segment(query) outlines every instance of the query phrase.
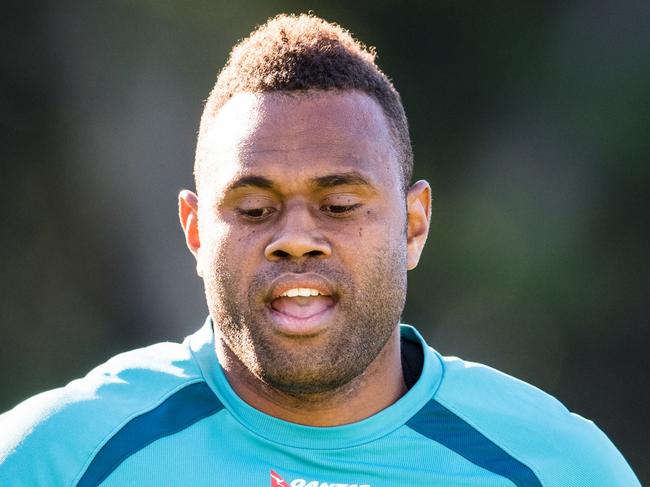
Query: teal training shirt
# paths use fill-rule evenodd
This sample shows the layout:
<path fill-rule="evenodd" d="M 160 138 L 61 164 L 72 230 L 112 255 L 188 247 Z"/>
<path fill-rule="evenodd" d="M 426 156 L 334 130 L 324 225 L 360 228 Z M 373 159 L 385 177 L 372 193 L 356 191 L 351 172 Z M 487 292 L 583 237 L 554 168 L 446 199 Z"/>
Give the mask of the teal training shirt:
<path fill-rule="evenodd" d="M 118 355 L 68 386 L 37 395 L 0 416 L 0 486 L 106 486 L 147 486 L 410 487 L 429 486 L 534 487 L 632 487 L 641 485 L 620 453 L 594 424 L 570 412 L 555 399 L 536 388 L 485 366 L 442 356 L 428 347 L 416 329 L 402 324 L 402 337 L 423 347 L 423 367 L 419 379 L 404 396 L 388 408 L 360 422 L 336 427 L 310 427 L 279 420 L 252 408 L 234 393 L 217 361 L 210 319 L 203 327 L 180 344 L 164 343 Z"/>

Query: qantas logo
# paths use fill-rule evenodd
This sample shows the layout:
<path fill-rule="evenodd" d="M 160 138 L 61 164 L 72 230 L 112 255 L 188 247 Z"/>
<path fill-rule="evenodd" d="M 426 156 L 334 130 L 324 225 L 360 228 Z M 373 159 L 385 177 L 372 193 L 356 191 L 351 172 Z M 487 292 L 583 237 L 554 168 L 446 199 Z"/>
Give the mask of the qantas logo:
<path fill-rule="evenodd" d="M 272 470 L 270 471 L 271 487 L 372 487 L 368 484 L 346 483 L 327 482 L 316 480 L 310 480 L 299 478 L 293 479 L 290 483 L 286 482 L 279 474 Z"/>
<path fill-rule="evenodd" d="M 270 471 L 271 481 L 271 487 L 287 487 L 289 486 L 277 473 L 272 470 Z"/>

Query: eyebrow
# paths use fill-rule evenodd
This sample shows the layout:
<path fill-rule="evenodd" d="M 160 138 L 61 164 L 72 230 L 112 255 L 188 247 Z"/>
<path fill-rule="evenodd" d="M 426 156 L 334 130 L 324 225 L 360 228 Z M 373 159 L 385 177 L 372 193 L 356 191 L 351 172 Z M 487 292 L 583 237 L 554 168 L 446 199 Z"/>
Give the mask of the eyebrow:
<path fill-rule="evenodd" d="M 347 185 L 366 186 L 373 187 L 362 175 L 355 171 L 330 174 L 313 178 L 309 183 L 317 189 L 326 189 L 338 186 Z M 252 175 L 241 177 L 229 186 L 228 190 L 232 190 L 245 187 L 256 187 L 261 189 L 276 190 L 276 184 L 271 180 L 263 176 Z"/>
<path fill-rule="evenodd" d="M 312 185 L 319 189 L 325 189 L 343 185 L 372 186 L 359 172 L 351 171 L 352 172 L 338 173 L 318 177 L 311 180 Z"/>
<path fill-rule="evenodd" d="M 265 177 L 261 176 L 244 176 L 231 184 L 228 189 L 231 190 L 244 187 L 257 187 L 263 189 L 275 189 L 275 184 L 271 180 Z"/>

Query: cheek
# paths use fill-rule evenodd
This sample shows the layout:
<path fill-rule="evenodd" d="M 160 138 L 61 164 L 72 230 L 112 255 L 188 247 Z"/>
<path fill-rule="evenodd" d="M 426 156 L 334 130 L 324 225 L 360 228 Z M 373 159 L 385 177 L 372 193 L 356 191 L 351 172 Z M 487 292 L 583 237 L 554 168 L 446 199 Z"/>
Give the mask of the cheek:
<path fill-rule="evenodd" d="M 200 265 L 203 269 L 205 279 L 216 272 L 220 272 L 228 260 L 221 257 L 228 254 L 231 240 L 233 239 L 233 228 L 223 221 L 217 220 L 212 217 L 208 218 L 202 218 L 199 214 L 199 233 L 201 244 L 198 255 Z"/>
<path fill-rule="evenodd" d="M 363 209 L 362 218 L 357 219 L 353 225 L 348 225 L 344 232 L 345 236 L 340 240 L 347 241 L 348 245 L 361 245 L 367 249 L 368 247 L 379 250 L 385 249 L 389 247 L 399 246 L 402 242 L 405 244 L 405 216 L 397 211 L 384 209 L 381 211 L 374 209 Z M 355 240 L 353 243 L 347 239 Z"/>
<path fill-rule="evenodd" d="M 340 258 L 344 266 L 351 270 L 363 280 L 384 279 L 389 274 L 393 274 L 406 268 L 407 243 L 405 233 L 402 225 L 392 224 L 385 222 L 376 224 L 358 224 L 345 232 L 337 235 L 336 246 Z"/>
<path fill-rule="evenodd" d="M 199 250 L 199 256 L 203 266 L 207 266 L 217 272 L 222 272 L 234 276 L 245 274 L 245 270 L 252 266 L 259 265 L 259 257 L 263 255 L 263 235 L 259 228 L 244 228 L 224 222 L 210 225 L 206 230 L 206 234 L 201 235 L 201 246 Z"/>

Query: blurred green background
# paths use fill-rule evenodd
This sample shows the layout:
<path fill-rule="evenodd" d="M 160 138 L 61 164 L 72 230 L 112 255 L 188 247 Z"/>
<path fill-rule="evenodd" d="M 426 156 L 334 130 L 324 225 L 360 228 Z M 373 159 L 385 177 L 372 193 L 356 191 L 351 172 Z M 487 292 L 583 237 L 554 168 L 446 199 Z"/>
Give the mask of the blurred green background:
<path fill-rule="evenodd" d="M 164 340 L 179 340 L 199 327 L 207 311 L 192 257 L 186 250 L 176 218 L 176 195 L 181 188 L 192 187 L 193 150 L 202 104 L 232 45 L 273 13 L 309 11 L 341 24 L 379 52 L 378 62 L 400 90 L 410 122 L 416 160 L 416 177 L 429 179 L 434 189 L 433 223 L 422 263 L 411 275 L 405 321 L 417 325 L 440 352 L 489 364 L 553 393 L 573 411 L 594 420 L 617 444 L 643 482 L 650 482 L 648 325 L 650 286 L 647 253 L 649 236 L 650 4 L 644 1 L 457 2 L 337 1 L 318 2 L 264 1 L 16 1 L 3 1 L 0 87 L 2 230 L 0 237 L 0 411 L 44 389 L 60 386 L 120 351 Z"/>

